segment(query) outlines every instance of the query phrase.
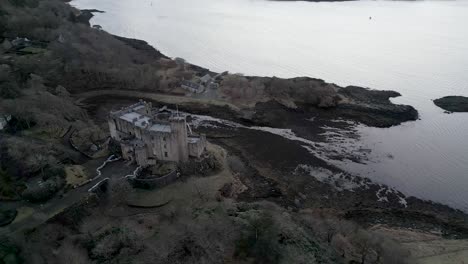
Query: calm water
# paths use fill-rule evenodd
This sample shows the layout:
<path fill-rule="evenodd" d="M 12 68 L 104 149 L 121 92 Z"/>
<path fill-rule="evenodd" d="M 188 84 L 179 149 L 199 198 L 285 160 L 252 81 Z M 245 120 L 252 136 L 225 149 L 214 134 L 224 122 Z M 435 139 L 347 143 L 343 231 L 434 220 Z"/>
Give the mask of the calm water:
<path fill-rule="evenodd" d="M 289 77 L 308 76 L 319 78 L 341 85 L 357 85 L 380 89 L 398 90 L 403 96 L 393 102 L 413 105 L 421 113 L 421 120 L 389 129 L 359 128 L 363 140 L 359 143 L 372 150 L 371 160 L 367 165 L 345 164 L 347 169 L 396 188 L 407 194 L 444 203 L 468 211 L 468 114 L 444 114 L 442 110 L 433 105 L 431 100 L 446 95 L 468 95 L 468 1 L 424 1 L 420 2 L 366 1 L 333 3 L 277 2 L 258 0 L 74 0 L 73 4 L 80 8 L 94 8 L 106 11 L 105 15 L 99 13 L 92 21 L 111 33 L 145 40 L 169 56 L 186 58 L 189 62 L 218 71 L 226 70 L 252 75 Z"/>

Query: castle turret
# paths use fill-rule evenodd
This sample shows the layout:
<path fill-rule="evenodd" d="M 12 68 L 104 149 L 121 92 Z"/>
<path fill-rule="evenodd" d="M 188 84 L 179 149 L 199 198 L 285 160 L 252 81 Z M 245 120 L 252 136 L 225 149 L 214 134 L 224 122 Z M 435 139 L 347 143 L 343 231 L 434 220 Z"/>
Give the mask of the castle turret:
<path fill-rule="evenodd" d="M 111 138 L 116 140 L 120 140 L 120 138 L 117 132 L 117 129 L 116 122 L 113 116 L 111 115 L 108 121 L 109 129 L 111 137 Z"/>
<path fill-rule="evenodd" d="M 178 161 L 180 162 L 184 162 L 188 161 L 189 158 L 188 147 L 187 132 L 186 121 L 184 117 L 175 116 L 177 117 L 171 117 L 170 122 L 171 130 L 175 139 L 176 146 L 174 148 L 176 151 L 178 157 Z"/>
<path fill-rule="evenodd" d="M 150 102 L 144 102 L 145 112 L 146 115 L 151 116 L 152 112 L 152 103 Z"/>

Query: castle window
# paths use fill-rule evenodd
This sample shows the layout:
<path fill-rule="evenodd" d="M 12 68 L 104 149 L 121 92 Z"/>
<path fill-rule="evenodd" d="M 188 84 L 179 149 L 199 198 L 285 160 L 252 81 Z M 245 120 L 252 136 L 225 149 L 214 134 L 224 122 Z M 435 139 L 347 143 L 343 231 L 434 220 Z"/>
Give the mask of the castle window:
<path fill-rule="evenodd" d="M 168 153 L 166 152 L 164 152 L 165 157 L 167 158 L 168 157 Z"/>
<path fill-rule="evenodd" d="M 166 137 L 164 135 L 163 140 L 164 141 L 166 141 Z"/>
<path fill-rule="evenodd" d="M 167 146 L 168 145 L 164 144 L 164 148 L 167 148 Z"/>

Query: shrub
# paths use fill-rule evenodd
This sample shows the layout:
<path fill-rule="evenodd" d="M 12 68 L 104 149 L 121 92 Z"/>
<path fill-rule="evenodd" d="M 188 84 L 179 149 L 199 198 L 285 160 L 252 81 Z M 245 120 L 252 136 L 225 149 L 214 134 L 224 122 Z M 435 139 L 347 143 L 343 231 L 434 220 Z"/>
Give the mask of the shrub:
<path fill-rule="evenodd" d="M 58 177 L 54 177 L 39 185 L 32 187 L 28 187 L 22 194 L 23 198 L 29 201 L 34 202 L 42 202 L 47 200 L 53 197 L 64 185 L 64 180 Z"/>
<path fill-rule="evenodd" d="M 5 226 L 13 222 L 17 215 L 17 211 L 15 210 L 3 210 L 5 211 L 0 210 L 0 227 L 3 226 Z"/>
<path fill-rule="evenodd" d="M 64 179 L 66 177 L 66 173 L 64 167 L 60 165 L 52 165 L 54 166 L 50 166 L 45 169 L 44 170 L 42 177 L 43 180 L 47 180 L 53 177 L 56 177 Z"/>
<path fill-rule="evenodd" d="M 119 156 L 122 155 L 122 152 L 120 143 L 113 139 L 112 138 L 109 142 L 108 147 L 109 153 L 113 155 Z"/>
<path fill-rule="evenodd" d="M 0 263 L 22 263 L 22 261 L 20 257 L 19 258 L 20 250 L 15 244 L 14 244 L 10 241 L 5 239 L 1 239 L 3 240 L 0 240 Z"/>
<path fill-rule="evenodd" d="M 0 195 L 4 197 L 11 197 L 15 196 L 15 188 L 13 180 L 9 174 L 5 171 L 2 169 L 0 169 Z"/>
<path fill-rule="evenodd" d="M 189 160 L 189 161 L 179 165 L 179 170 L 180 168 L 181 173 L 184 177 L 189 176 L 208 176 L 212 175 L 218 171 L 222 168 L 222 164 L 220 162 L 212 152 L 209 152 L 201 158 L 197 160 Z"/>
<path fill-rule="evenodd" d="M 6 129 L 5 130 L 6 132 L 11 134 L 15 134 L 24 130 L 30 129 L 36 125 L 36 122 L 32 120 L 25 118 L 18 118 L 14 116 L 12 116 L 12 117 L 8 123 L 8 125 Z"/>
<path fill-rule="evenodd" d="M 36 7 L 38 4 L 39 3 L 38 0 L 9 0 L 9 1 L 13 6 L 20 7 Z"/>
<path fill-rule="evenodd" d="M 12 99 L 16 98 L 20 95 L 20 91 L 18 85 L 14 82 L 2 82 L 4 83 L 0 83 L 0 97 L 6 99 Z M 1 26 L 0 29 L 1 31 Z"/>
<path fill-rule="evenodd" d="M 128 253 L 135 253 L 139 249 L 138 242 L 136 236 L 134 232 L 125 228 L 113 227 L 108 229 L 102 233 L 95 235 L 89 235 L 88 239 L 84 242 L 84 246 L 88 251 L 90 258 L 101 262 L 111 259 L 118 255 L 120 252 L 125 250 Z"/>
<path fill-rule="evenodd" d="M 241 259 L 249 258 L 253 258 L 255 263 L 266 263 L 270 264 L 275 263 L 279 263 L 281 257 L 278 248 L 276 236 L 276 230 L 274 229 L 274 225 L 272 217 L 264 212 L 259 215 L 250 216 L 247 220 L 247 227 L 241 237 L 236 243 L 235 256 Z"/>

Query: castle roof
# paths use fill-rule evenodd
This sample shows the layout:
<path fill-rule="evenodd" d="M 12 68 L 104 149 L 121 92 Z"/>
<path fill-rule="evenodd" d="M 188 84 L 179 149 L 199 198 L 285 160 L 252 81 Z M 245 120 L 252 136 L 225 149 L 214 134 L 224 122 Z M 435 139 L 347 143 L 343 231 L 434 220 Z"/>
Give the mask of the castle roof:
<path fill-rule="evenodd" d="M 150 128 L 149 130 L 157 132 L 162 132 L 169 133 L 171 132 L 171 128 L 170 125 L 162 124 L 153 124 Z"/>
<path fill-rule="evenodd" d="M 145 107 L 143 104 L 136 104 L 129 107 L 119 111 L 112 113 L 118 118 L 127 122 L 131 123 L 135 126 L 155 132 L 169 133 L 171 132 L 171 128 L 169 123 L 160 120 L 159 121 L 157 117 L 153 118 L 150 116 L 143 114 L 141 110 Z M 177 116 L 172 116 L 172 118 L 177 119 L 182 118 Z"/>

